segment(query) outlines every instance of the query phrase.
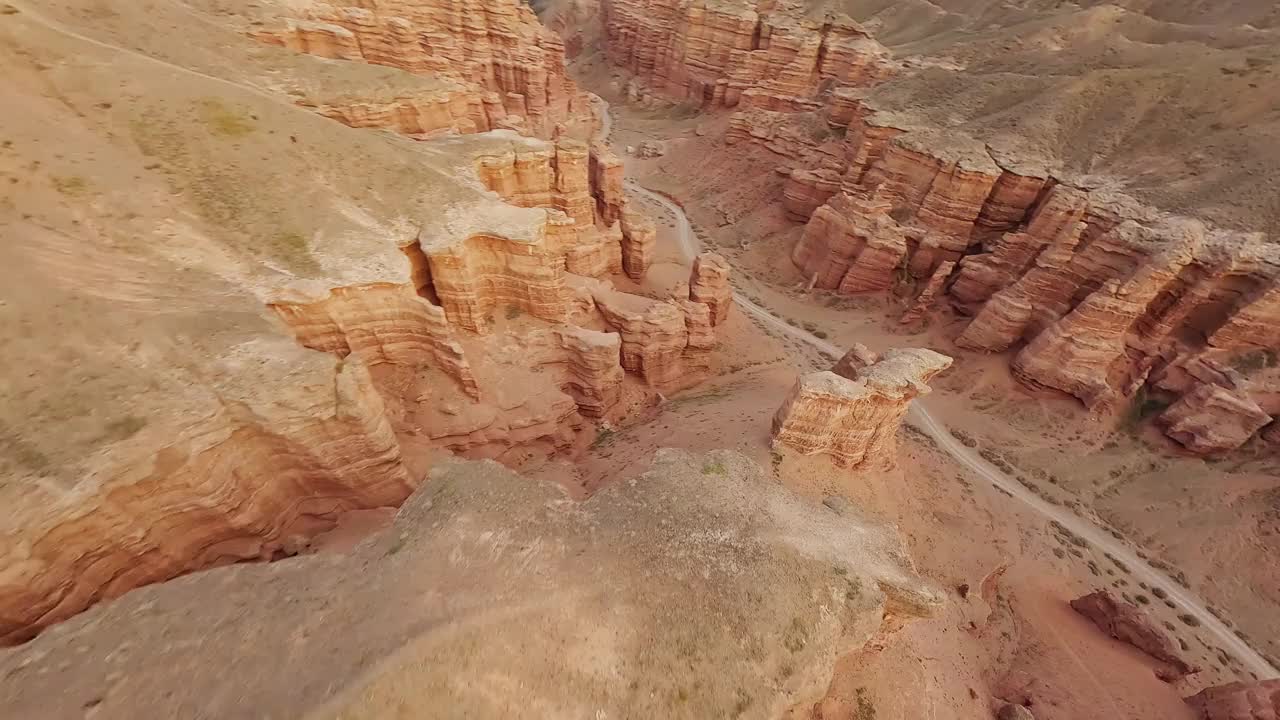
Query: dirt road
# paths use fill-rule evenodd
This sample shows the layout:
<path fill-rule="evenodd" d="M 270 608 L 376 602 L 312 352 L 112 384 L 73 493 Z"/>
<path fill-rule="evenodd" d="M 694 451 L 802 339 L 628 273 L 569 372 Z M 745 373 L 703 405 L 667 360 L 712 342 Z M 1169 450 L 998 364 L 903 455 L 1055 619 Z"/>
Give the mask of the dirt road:
<path fill-rule="evenodd" d="M 919 399 L 913 403 L 908 419 L 911 424 L 924 432 L 957 461 L 1032 509 L 1086 540 L 1094 547 L 1124 563 L 1135 577 L 1153 588 L 1161 588 L 1180 610 L 1196 618 L 1206 634 L 1211 636 L 1221 647 L 1240 659 L 1246 669 L 1261 678 L 1279 677 L 1280 673 L 1209 611 L 1201 600 L 1163 573 L 1150 566 L 1124 543 L 1117 540 L 1101 528 L 1065 509 L 1046 502 L 957 440 L 928 410 L 924 402 Z M 734 293 L 734 299 L 739 308 L 759 321 L 816 349 L 834 359 L 844 354 L 842 349 L 784 321 L 740 293 Z M 682 255 L 689 261 L 700 251 L 699 242 L 684 211 L 677 203 L 628 179 L 627 188 L 666 209 L 675 219 L 675 231 Z M 607 138 L 612 128 L 612 119 L 606 104 L 601 100 L 601 129 L 598 137 Z"/>

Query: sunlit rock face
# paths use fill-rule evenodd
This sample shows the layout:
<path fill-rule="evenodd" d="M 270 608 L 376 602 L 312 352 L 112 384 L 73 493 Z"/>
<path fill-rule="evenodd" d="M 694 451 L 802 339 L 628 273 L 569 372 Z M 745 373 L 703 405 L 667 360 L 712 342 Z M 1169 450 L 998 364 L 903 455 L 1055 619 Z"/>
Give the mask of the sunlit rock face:
<path fill-rule="evenodd" d="M 951 358 L 926 349 L 894 349 L 877 358 L 861 350 L 843 358 L 835 370 L 810 373 L 800 377 L 773 419 L 773 444 L 807 455 L 825 454 L 842 467 L 880 467 L 895 464 L 897 431 L 914 398 L 929 392 L 928 380 L 951 365 Z"/>

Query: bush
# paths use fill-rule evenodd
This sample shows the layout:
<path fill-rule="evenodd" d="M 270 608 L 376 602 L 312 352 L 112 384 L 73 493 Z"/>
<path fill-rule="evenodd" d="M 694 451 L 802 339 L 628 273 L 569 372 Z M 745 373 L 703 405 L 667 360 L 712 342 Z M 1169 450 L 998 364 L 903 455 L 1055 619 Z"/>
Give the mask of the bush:
<path fill-rule="evenodd" d="M 1230 365 L 1241 374 L 1248 375 L 1263 369 L 1275 368 L 1280 362 L 1280 358 L 1275 351 L 1269 348 L 1265 348 L 1251 351 L 1235 357 L 1230 361 Z"/>

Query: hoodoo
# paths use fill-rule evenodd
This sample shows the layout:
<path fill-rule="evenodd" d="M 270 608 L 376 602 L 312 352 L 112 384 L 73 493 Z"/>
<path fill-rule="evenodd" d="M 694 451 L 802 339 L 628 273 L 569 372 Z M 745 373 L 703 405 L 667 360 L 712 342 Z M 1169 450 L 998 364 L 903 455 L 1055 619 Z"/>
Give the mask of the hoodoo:
<path fill-rule="evenodd" d="M 951 358 L 926 349 L 895 349 L 850 373 L 852 377 L 843 377 L 831 371 L 813 372 L 800 377 L 773 419 L 773 444 L 807 455 L 826 454 L 841 467 L 880 467 L 894 462 L 898 430 L 912 400 L 929 392 L 928 381 L 951 365 Z"/>

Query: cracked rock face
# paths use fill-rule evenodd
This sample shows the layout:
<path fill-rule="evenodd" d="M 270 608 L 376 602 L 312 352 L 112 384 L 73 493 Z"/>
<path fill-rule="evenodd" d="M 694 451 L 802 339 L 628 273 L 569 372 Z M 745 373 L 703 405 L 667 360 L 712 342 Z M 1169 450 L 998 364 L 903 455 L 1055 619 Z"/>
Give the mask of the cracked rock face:
<path fill-rule="evenodd" d="M 1207 455 L 1220 453 L 1239 448 L 1259 430 L 1270 423 L 1272 418 L 1247 396 L 1217 385 L 1203 384 L 1184 395 L 1156 419 L 1169 436 L 1193 452 Z"/>
<path fill-rule="evenodd" d="M 1173 639 L 1146 616 L 1140 608 L 1127 602 L 1120 601 L 1107 591 L 1101 590 L 1072 600 L 1070 604 L 1074 610 L 1090 620 L 1103 632 L 1116 639 L 1135 647 L 1161 663 L 1157 675 L 1167 682 L 1173 682 L 1201 670 L 1186 660 Z"/>
<path fill-rule="evenodd" d="M 894 72 L 886 50 L 868 36 L 861 26 L 845 17 L 835 20 L 807 19 L 780 8 L 776 12 L 734 3 L 681 4 L 667 0 L 607 0 L 601 3 L 610 61 L 633 72 L 644 86 L 666 96 L 722 107 L 759 108 L 766 111 L 795 110 L 816 107 L 814 96 L 833 83 L 872 84 Z"/>
<path fill-rule="evenodd" d="M 825 690 L 834 660 L 909 619 L 932 613 L 944 596 L 915 577 L 893 530 L 860 521 L 779 489 L 756 465 L 736 454 L 661 450 L 647 473 L 576 504 L 557 487 L 520 477 L 495 463 L 454 461 L 441 465 L 400 511 L 393 526 L 347 555 L 314 555 L 280 562 L 218 569 L 143 589 L 56 626 L 25 646 L 0 652 L 0 713 L 8 717 L 81 718 L 87 706 L 100 718 L 177 716 L 444 717 L 507 718 L 516 706 L 544 717 L 630 716 L 775 718 L 792 706 L 811 702 Z M 69 677 L 48 671 L 71 661 L 84 670 Z"/>
<path fill-rule="evenodd" d="M 1187 699 L 1188 704 L 1197 712 L 1199 720 L 1272 720 L 1280 715 L 1280 678 L 1250 683 L 1239 682 L 1208 688 Z"/>
<path fill-rule="evenodd" d="M 951 358 L 926 349 L 893 349 L 877 359 L 857 347 L 837 365 L 836 371 L 816 372 L 801 376 L 773 419 L 773 443 L 806 455 L 828 454 L 837 465 L 844 467 L 877 467 L 894 462 L 897 433 L 913 399 L 929 392 L 927 381 L 951 365 Z"/>
<path fill-rule="evenodd" d="M 474 132 L 509 127 L 525 129 L 542 138 L 551 138 L 557 124 L 569 120 L 584 99 L 565 73 L 563 41 L 540 24 L 529 7 L 509 0 L 470 0 L 456 5 L 408 0 L 380 1 L 374 8 L 358 2 L 336 0 L 330 3 L 280 4 L 278 17 L 267 12 L 250 34 L 258 40 L 320 57 L 385 66 L 433 78 L 453 92 L 436 91 L 431 100 L 419 100 L 412 95 L 396 98 L 384 106 L 326 106 L 327 114 L 359 126 L 380 126 L 428 133 L 443 129 Z"/>

